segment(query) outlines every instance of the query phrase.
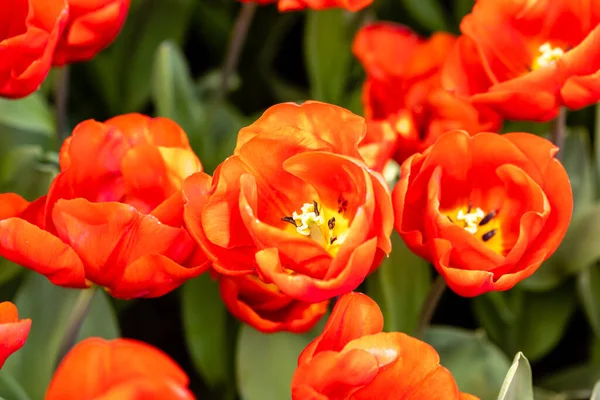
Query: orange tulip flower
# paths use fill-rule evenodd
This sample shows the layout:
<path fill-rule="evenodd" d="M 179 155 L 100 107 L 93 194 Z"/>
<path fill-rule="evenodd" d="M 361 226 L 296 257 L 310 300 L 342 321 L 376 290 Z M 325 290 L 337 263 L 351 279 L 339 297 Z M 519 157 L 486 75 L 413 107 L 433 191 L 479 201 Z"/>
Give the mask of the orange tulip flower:
<path fill-rule="evenodd" d="M 507 118 L 522 120 L 546 121 L 556 117 L 560 106 L 576 109 L 592 104 L 600 100 L 600 15 L 600 0 L 478 0 L 470 14 L 464 17 L 460 27 L 463 34 L 453 51 L 444 71 L 444 86 L 448 89 L 470 97 L 473 103 L 490 106 Z"/>
<path fill-rule="evenodd" d="M 54 57 L 53 64 L 59 66 L 69 63 L 90 60 L 100 51 L 112 43 L 120 31 L 125 21 L 131 0 L 68 0 L 70 10 L 68 24 L 58 44 Z"/>
<path fill-rule="evenodd" d="M 292 383 L 292 400 L 365 400 L 369 399 L 388 400 L 403 398 L 418 400 L 440 399 L 451 400 L 478 400 L 475 396 L 459 392 L 455 381 L 449 371 L 439 364 L 439 357 L 436 351 L 429 345 L 405 334 L 396 332 L 382 333 L 383 317 L 379 308 L 375 302 L 363 294 L 353 292 L 342 296 L 338 301 L 321 335 L 309 344 L 300 355 Z"/>
<path fill-rule="evenodd" d="M 48 195 L 30 203 L 13 194 L 0 195 L 0 255 L 44 275 L 53 283 L 64 287 L 83 288 L 95 284 L 103 286 L 117 298 L 156 297 L 171 291 L 188 279 L 197 276 L 209 267 L 209 262 L 183 227 L 183 201 L 180 190 L 183 180 L 192 173 L 202 169 L 200 162 L 190 148 L 185 133 L 173 121 L 162 118 L 153 119 L 137 114 L 128 114 L 108 120 L 104 123 L 89 120 L 79 124 L 63 145 L 59 155 L 61 171 L 51 184 Z"/>
<path fill-rule="evenodd" d="M 0 370 L 8 357 L 22 347 L 25 343 L 30 331 L 31 323 L 31 319 L 25 319 L 19 320 L 16 306 L 10 302 L 2 302 L 0 305 Z"/>
<path fill-rule="evenodd" d="M 334 8 L 343 8 L 350 11 L 357 11 L 371 4 L 373 0 L 238 0 L 242 2 L 254 2 L 260 5 L 275 3 L 277 3 L 279 11 L 294 11 L 309 8 L 319 10 Z"/>
<path fill-rule="evenodd" d="M 24 97 L 37 90 L 46 77 L 51 67 L 53 55 L 60 37 L 67 24 L 69 13 L 68 1 L 64 0 L 4 0 L 2 4 L 2 15 L 0 19 L 0 45 L 2 62 L 0 64 L 0 96 L 14 98 Z"/>
<path fill-rule="evenodd" d="M 221 296 L 228 310 L 241 321 L 264 333 L 270 333 L 280 331 L 286 331 L 298 333 L 308 332 L 321 318 L 327 312 L 328 301 L 317 303 L 309 303 L 296 300 L 280 292 L 275 284 L 265 284 L 258 277 L 251 275 L 235 277 L 220 276 L 219 285 Z"/>
<path fill-rule="evenodd" d="M 396 229 L 413 251 L 431 261 L 453 290 L 461 296 L 474 296 L 493 290 L 507 290 L 530 275 L 555 251 L 565 234 L 572 215 L 573 201 L 568 175 L 562 165 L 553 157 L 559 149 L 546 139 L 528 133 L 512 133 L 503 135 L 480 133 L 471 137 L 464 131 L 454 131 L 444 135 L 424 153 L 412 155 L 401 167 L 401 177 L 393 192 Z"/>
<path fill-rule="evenodd" d="M 173 360 L 160 350 L 139 341 L 128 339 L 117 339 L 109 341 L 99 338 L 89 338 L 75 345 L 62 361 L 54 375 L 46 393 L 45 400 L 84 399 L 145 399 L 190 400 L 195 398 L 188 388 L 189 380 L 186 374 Z"/>
<path fill-rule="evenodd" d="M 363 27 L 356 36 L 353 45 L 353 52 L 363 65 L 368 77 L 363 90 L 363 101 L 368 128 L 367 136 L 361 145 L 361 153 L 371 167 L 380 171 L 392 155 L 400 163 L 413 154 L 423 151 L 445 132 L 455 129 L 463 129 L 469 132 L 492 131 L 499 129 L 501 121 L 498 115 L 485 107 L 475 107 L 468 102 L 452 95 L 443 89 L 441 83 L 441 73 L 442 67 L 456 39 L 452 34 L 436 33 L 426 40 L 420 37 L 405 26 L 387 22 L 378 22 Z"/>
<path fill-rule="evenodd" d="M 392 212 L 389 191 L 382 177 L 365 166 L 357 150 L 365 132 L 364 120 L 342 108 L 318 102 L 307 102 L 300 106 L 290 103 L 273 106 L 256 122 L 240 131 L 234 155 L 219 165 L 212 178 L 205 174 L 196 174 L 186 180 L 184 187 L 186 226 L 213 262 L 216 272 L 227 275 L 257 274 L 267 283 L 274 283 L 282 293 L 298 300 L 314 303 L 323 301 L 356 288 L 391 249 Z"/>

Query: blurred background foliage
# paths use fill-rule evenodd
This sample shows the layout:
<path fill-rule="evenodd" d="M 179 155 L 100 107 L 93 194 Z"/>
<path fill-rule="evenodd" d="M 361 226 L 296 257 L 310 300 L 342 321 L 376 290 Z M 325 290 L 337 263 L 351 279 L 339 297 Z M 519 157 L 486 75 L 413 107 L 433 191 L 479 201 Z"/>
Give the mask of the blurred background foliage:
<path fill-rule="evenodd" d="M 365 75 L 349 49 L 355 32 L 362 25 L 373 20 L 390 20 L 406 24 L 425 36 L 439 30 L 458 33 L 459 20 L 472 8 L 473 0 L 375 0 L 372 7 L 353 15 L 339 10 L 279 14 L 274 6 L 257 8 L 237 69 L 224 96 L 219 94 L 222 64 L 240 4 L 232 0 L 133 0 L 127 23 L 116 42 L 90 62 L 70 67 L 68 129 L 88 118 L 103 120 L 122 113 L 137 112 L 172 118 L 183 127 L 208 173 L 232 152 L 238 129 L 256 119 L 265 108 L 279 102 L 315 99 L 342 105 L 361 115 L 361 87 Z M 439 351 L 442 363 L 451 370 L 461 389 L 486 399 L 496 399 L 511 360 L 520 350 L 532 364 L 535 399 L 588 399 L 600 374 L 600 142 L 600 110 L 590 108 L 568 114 L 569 133 L 562 155 L 574 189 L 575 213 L 567 235 L 559 250 L 535 275 L 507 293 L 494 292 L 474 299 L 461 298 L 446 290 L 425 339 Z M 321 331 L 324 321 L 307 335 L 280 334 L 264 335 L 235 321 L 225 310 L 214 282 L 207 274 L 185 284 L 181 289 L 156 300 L 117 301 L 99 292 L 79 336 L 126 337 L 137 338 L 162 348 L 184 367 L 192 379 L 191 388 L 201 399 L 279 400 L 289 398 L 289 383 L 300 351 Z M 9 359 L 0 375 L 0 398 L 40 400 L 60 356 L 58 344 L 77 292 L 52 286 L 47 280 L 0 259 L 0 298 L 14 300 L 23 316 L 34 320 L 26 346 Z M 58 168 L 57 155 L 60 143 L 53 107 L 54 72 L 37 93 L 18 101 L 0 99 L 0 187 L 3 192 L 14 191 L 31 200 L 44 193 Z M 386 330 L 415 333 L 419 313 L 434 276 L 431 266 L 408 251 L 395 233 L 392 256 L 358 289 L 371 295 L 384 311 Z M 504 130 L 546 134 L 548 124 L 506 122 Z M 518 354 L 511 370 L 516 378 L 530 376 L 529 364 Z M 502 388 L 506 399 L 514 398 L 510 388 Z"/>

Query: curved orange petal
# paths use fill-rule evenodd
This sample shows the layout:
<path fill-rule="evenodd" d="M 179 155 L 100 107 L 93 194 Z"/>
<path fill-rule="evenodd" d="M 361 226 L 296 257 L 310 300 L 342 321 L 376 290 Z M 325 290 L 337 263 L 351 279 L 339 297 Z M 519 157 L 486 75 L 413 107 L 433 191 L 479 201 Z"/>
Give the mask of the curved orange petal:
<path fill-rule="evenodd" d="M 2 302 L 0 305 L 0 370 L 4 363 L 9 356 L 21 348 L 25 343 L 29 333 L 32 320 L 28 319 L 19 320 L 16 306 L 10 302 Z"/>
<path fill-rule="evenodd" d="M 324 351 L 334 351 L 339 352 L 351 341 L 367 335 L 375 334 L 381 332 L 383 328 L 383 316 L 379 307 L 372 299 L 362 293 L 354 292 L 349 292 L 338 299 L 326 324 L 321 334 L 306 347 L 299 357 L 298 362 L 299 365 L 309 362 L 315 354 Z"/>
<path fill-rule="evenodd" d="M 126 275 L 128 265 L 150 255 L 163 255 L 178 264 L 184 263 L 192 254 L 195 246 L 184 228 L 166 226 L 153 216 L 141 214 L 131 206 L 119 203 L 91 203 L 84 199 L 74 199 L 72 200 L 59 200 L 53 210 L 53 220 L 60 238 L 71 246 L 84 262 L 86 277 L 95 283 L 110 288 L 120 283 Z M 132 280 L 137 273 L 149 279 L 152 274 L 148 271 L 141 273 L 144 269 L 140 263 L 133 273 Z M 171 264 L 167 265 L 158 263 L 161 268 L 172 271 Z M 157 274 L 157 279 L 165 272 L 158 269 Z M 151 287 L 155 282 L 151 280 L 145 282 Z"/>
<path fill-rule="evenodd" d="M 82 261 L 73 249 L 55 236 L 20 218 L 8 218 L 0 222 L 0 255 L 20 265 L 46 276 L 51 282 L 57 285 L 75 288 L 84 288 L 88 286 L 85 277 L 85 270 Z"/>
<path fill-rule="evenodd" d="M 327 311 L 328 301 L 312 304 L 295 300 L 281 293 L 275 285 L 266 284 L 255 277 L 247 275 L 240 277 L 234 277 L 220 276 L 219 281 L 219 289 L 225 305 L 232 314 L 243 322 L 262 332 L 267 333 L 282 331 L 287 331 L 299 333 L 307 332 L 316 324 Z"/>
<path fill-rule="evenodd" d="M 46 393 L 45 400 L 60 400 L 70 398 L 95 398 L 124 383 L 146 378 L 159 382 L 164 382 L 170 385 L 177 385 L 183 388 L 187 387 L 189 380 L 186 374 L 176 363 L 160 350 L 144 343 L 129 339 L 117 339 L 109 341 L 99 338 L 90 338 L 84 340 L 73 347 L 69 353 L 64 357 L 54 375 Z"/>

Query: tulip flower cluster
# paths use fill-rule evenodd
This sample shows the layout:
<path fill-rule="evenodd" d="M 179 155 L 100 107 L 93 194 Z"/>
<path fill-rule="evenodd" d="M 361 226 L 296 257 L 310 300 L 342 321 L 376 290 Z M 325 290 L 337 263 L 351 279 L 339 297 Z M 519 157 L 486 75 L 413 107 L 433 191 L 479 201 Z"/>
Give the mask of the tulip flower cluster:
<path fill-rule="evenodd" d="M 130 0 L 31 0 L 27 1 L 11 0 L 3 6 L 11 10 L 3 23 L 0 45 L 4 59 L 0 67 L 0 96 L 14 98 L 24 97 L 38 89 L 50 71 L 51 66 L 61 66 L 66 64 L 88 60 L 111 43 L 119 32 L 125 20 L 129 7 Z"/>
<path fill-rule="evenodd" d="M 394 228 L 411 251 L 428 261 L 456 294 L 469 298 L 493 291 L 506 291 L 534 273 L 559 247 L 571 220 L 573 201 L 569 176 L 557 156 L 560 147 L 545 138 L 526 132 L 499 133 L 504 119 L 547 121 L 557 116 L 561 107 L 577 109 L 600 101 L 600 3 L 592 1 L 534 1 L 479 0 L 460 25 L 461 36 L 438 32 L 425 39 L 405 26 L 389 22 L 373 22 L 359 28 L 351 48 L 367 77 L 362 88 L 364 118 L 339 106 L 318 101 L 280 103 L 267 109 L 257 120 L 238 131 L 234 151 L 210 173 L 205 172 L 184 131 L 173 119 L 126 113 L 101 122 L 90 119 L 77 124 L 58 151 L 58 172 L 44 195 L 31 202 L 15 193 L 0 194 L 0 256 L 46 277 L 53 285 L 80 290 L 104 289 L 111 297 L 125 300 L 162 297 L 205 272 L 214 279 L 225 308 L 239 320 L 262 333 L 310 331 L 334 305 L 323 331 L 300 354 L 291 385 L 292 400 L 430 399 L 477 400 L 460 389 L 432 346 L 402 332 L 383 332 L 383 315 L 374 300 L 356 291 L 393 251 L 391 237 Z M 117 37 L 129 10 L 129 0 L 11 0 L 12 14 L 0 38 L 5 57 L 0 67 L 0 96 L 22 97 L 36 91 L 52 67 L 89 60 Z M 134 339 L 105 340 L 95 337 L 79 341 L 61 361 L 46 392 L 45 399 L 194 399 L 186 372 L 161 350 Z M 36 320 L 19 319 L 14 303 L 0 303 L 0 368 L 8 357 L 23 346 Z M 357 12 L 373 0 L 239 0 L 261 4 L 276 3 L 280 11 L 339 8 Z M 382 173 L 394 162 L 400 165 L 396 183 L 387 182 Z"/>

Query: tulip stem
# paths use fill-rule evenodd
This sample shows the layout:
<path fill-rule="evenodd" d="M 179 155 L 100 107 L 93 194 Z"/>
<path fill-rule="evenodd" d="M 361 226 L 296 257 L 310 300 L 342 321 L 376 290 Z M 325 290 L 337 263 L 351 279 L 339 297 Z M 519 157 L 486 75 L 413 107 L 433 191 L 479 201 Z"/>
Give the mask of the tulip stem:
<path fill-rule="evenodd" d="M 80 290 L 66 325 L 64 333 L 62 337 L 59 349 L 59 362 L 69 351 L 75 343 L 78 334 L 85 318 L 89 310 L 96 291 L 95 287 L 90 287 L 92 288 Z"/>
<path fill-rule="evenodd" d="M 216 96 L 217 100 L 223 100 L 226 98 L 229 86 L 229 80 L 231 76 L 237 68 L 242 49 L 246 39 L 248 31 L 254 16 L 258 4 L 254 2 L 248 2 L 242 3 L 241 8 L 234 25 L 232 35 L 228 47 L 224 64 L 221 75 L 221 80 L 219 90 Z"/>
<path fill-rule="evenodd" d="M 70 70 L 68 65 L 63 66 L 55 69 L 54 93 L 56 124 L 56 128 L 58 137 L 61 142 L 68 136 L 68 98 L 70 82 Z"/>
<path fill-rule="evenodd" d="M 559 148 L 559 152 L 556 154 L 556 158 L 560 160 L 562 156 L 562 150 L 564 146 L 566 130 L 566 123 L 567 111 L 566 107 L 560 107 L 558 116 L 551 122 L 551 138 L 553 143 Z"/>
<path fill-rule="evenodd" d="M 421 309 L 419 320 L 416 330 L 415 335 L 418 338 L 422 338 L 430 324 L 438 304 L 446 288 L 446 283 L 444 278 L 442 275 L 438 275 L 431 287 Z"/>

